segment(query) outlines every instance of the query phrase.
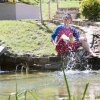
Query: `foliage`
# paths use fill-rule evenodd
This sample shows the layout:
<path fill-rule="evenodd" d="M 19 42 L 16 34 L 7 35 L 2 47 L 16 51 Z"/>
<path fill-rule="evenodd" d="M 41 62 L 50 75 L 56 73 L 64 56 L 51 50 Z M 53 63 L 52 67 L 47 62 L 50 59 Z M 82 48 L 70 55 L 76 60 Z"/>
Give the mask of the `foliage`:
<path fill-rule="evenodd" d="M 23 100 L 30 100 L 28 99 L 32 98 L 32 100 L 39 100 L 39 97 L 35 91 L 31 90 L 22 90 L 24 91 L 20 91 L 16 93 L 10 93 L 13 95 L 9 95 L 8 100 L 12 100 L 11 97 L 15 100 L 20 100 L 20 98 L 23 98 Z M 14 96 L 15 96 L 15 97 L 14 98 Z"/>
<path fill-rule="evenodd" d="M 68 83 L 67 78 L 63 67 L 63 74 L 66 86 L 67 92 L 68 92 L 68 96 L 69 100 L 73 100 L 71 98 L 71 95 Z"/>
<path fill-rule="evenodd" d="M 72 100 L 76 100 L 74 95 L 73 98 L 73 99 L 72 98 L 69 86 L 67 78 L 64 70 L 64 66 L 62 66 L 63 74 L 66 86 L 66 87 L 68 93 L 68 97 L 69 99 L 67 100 Z M 82 100 L 85 100 L 86 92 L 88 88 L 89 83 L 87 83 L 85 87 L 84 94 L 83 92 Z"/>
<path fill-rule="evenodd" d="M 84 17 L 90 20 L 97 20 L 100 15 L 100 0 L 83 0 L 81 3 L 81 12 L 83 16 L 86 16 Z"/>
<path fill-rule="evenodd" d="M 89 83 L 87 83 L 85 87 L 84 94 L 83 92 L 82 100 L 85 100 L 85 97 L 87 89 L 89 85 Z"/>
<path fill-rule="evenodd" d="M 33 100 L 39 100 L 39 98 L 35 90 L 31 90 L 25 89 L 27 90 L 18 91 L 17 79 L 16 82 L 16 92 L 15 93 L 11 93 L 8 98 L 8 100 L 11 100 L 11 97 L 15 96 L 14 97 L 13 99 L 16 100 L 20 100 L 20 97 L 24 99 L 22 100 L 28 100 L 28 98 L 32 97 Z M 28 96 L 27 97 L 27 95 L 28 95 Z"/>
<path fill-rule="evenodd" d="M 23 3 L 36 5 L 40 3 L 38 2 L 41 0 L 18 0 Z"/>

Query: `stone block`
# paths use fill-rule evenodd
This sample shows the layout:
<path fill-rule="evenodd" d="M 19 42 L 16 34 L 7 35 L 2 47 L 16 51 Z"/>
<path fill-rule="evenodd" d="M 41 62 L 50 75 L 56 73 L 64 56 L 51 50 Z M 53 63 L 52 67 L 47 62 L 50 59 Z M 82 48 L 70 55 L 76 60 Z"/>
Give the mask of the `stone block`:
<path fill-rule="evenodd" d="M 50 56 L 49 58 L 49 62 L 60 62 L 61 60 L 61 56 Z"/>
<path fill-rule="evenodd" d="M 6 47 L 2 46 L 0 46 L 0 56 L 4 53 L 6 52 Z"/>
<path fill-rule="evenodd" d="M 41 64 L 47 64 L 49 62 L 49 58 L 47 57 L 40 57 L 39 62 Z"/>
<path fill-rule="evenodd" d="M 60 70 L 62 66 L 62 63 L 57 62 L 55 63 L 45 64 L 45 69 L 48 70 Z"/>

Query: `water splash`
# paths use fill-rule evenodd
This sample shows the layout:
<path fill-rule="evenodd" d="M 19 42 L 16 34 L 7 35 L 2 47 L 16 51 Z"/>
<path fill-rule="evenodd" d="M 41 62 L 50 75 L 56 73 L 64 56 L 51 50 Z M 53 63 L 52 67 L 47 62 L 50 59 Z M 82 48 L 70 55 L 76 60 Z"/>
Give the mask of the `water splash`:
<path fill-rule="evenodd" d="M 79 50 L 81 51 L 71 51 L 66 54 L 63 55 L 63 65 L 66 70 L 76 70 L 74 69 L 83 70 L 91 70 L 90 66 L 88 65 L 88 61 L 86 57 L 87 54 L 86 53 L 84 50 Z"/>
<path fill-rule="evenodd" d="M 17 64 L 15 72 L 19 71 L 19 69 L 22 73 L 23 72 L 25 68 L 25 72 L 28 73 L 29 69 L 29 67 L 27 63 L 22 63 L 18 65 Z"/>

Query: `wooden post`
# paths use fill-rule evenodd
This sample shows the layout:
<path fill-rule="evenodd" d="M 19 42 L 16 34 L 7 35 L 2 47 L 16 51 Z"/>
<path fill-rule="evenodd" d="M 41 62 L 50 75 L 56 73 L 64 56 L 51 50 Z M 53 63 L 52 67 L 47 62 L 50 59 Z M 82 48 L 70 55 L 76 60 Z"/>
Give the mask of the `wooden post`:
<path fill-rule="evenodd" d="M 50 5 L 50 3 L 51 5 L 50 0 L 48 0 L 48 16 L 50 20 L 51 18 L 51 14 Z"/>
<path fill-rule="evenodd" d="M 40 14 L 41 20 L 41 24 L 43 24 L 43 20 L 42 13 L 42 1 L 40 0 Z"/>
<path fill-rule="evenodd" d="M 57 11 L 59 7 L 59 2 L 58 4 L 59 1 L 57 0 Z"/>

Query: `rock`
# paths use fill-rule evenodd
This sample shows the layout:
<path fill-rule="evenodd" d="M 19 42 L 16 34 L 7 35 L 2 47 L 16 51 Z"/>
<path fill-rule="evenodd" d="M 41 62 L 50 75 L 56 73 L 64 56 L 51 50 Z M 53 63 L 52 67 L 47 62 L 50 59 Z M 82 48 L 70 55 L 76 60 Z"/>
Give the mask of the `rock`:
<path fill-rule="evenodd" d="M 4 53 L 6 52 L 6 47 L 2 46 L 0 46 L 0 56 Z"/>

